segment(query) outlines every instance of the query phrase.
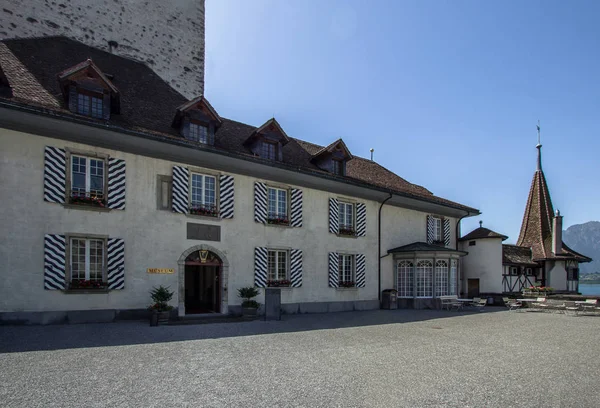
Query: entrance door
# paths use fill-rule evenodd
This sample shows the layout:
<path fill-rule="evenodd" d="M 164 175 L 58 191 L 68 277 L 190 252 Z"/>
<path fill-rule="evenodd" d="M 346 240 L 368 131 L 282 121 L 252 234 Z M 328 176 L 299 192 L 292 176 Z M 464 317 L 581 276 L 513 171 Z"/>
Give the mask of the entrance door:
<path fill-rule="evenodd" d="M 468 298 L 479 297 L 480 293 L 479 286 L 479 279 L 468 279 L 468 295 L 467 293 Z"/>
<path fill-rule="evenodd" d="M 220 266 L 185 265 L 185 306 L 186 314 L 220 313 Z"/>

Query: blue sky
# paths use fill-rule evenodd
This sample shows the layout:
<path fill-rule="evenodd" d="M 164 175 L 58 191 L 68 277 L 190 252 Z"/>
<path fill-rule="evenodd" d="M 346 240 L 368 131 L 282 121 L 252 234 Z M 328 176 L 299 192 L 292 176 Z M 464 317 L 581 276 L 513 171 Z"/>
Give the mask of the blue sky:
<path fill-rule="evenodd" d="M 563 213 L 565 226 L 600 219 L 599 204 L 600 100 L 600 24 L 600 1 L 449 1 L 217 0 L 206 0 L 206 96 L 222 116 L 258 126 L 274 115 L 290 136 L 325 145 L 341 136 L 354 155 L 369 157 L 369 148 L 374 148 L 376 161 L 413 183 L 423 185 L 436 195 L 481 209 L 482 216 L 463 220 L 463 234 L 472 230 L 481 218 L 487 227 L 509 236 L 509 243 L 517 239 L 536 160 L 536 123 L 541 120 L 544 169 L 555 207 Z"/>

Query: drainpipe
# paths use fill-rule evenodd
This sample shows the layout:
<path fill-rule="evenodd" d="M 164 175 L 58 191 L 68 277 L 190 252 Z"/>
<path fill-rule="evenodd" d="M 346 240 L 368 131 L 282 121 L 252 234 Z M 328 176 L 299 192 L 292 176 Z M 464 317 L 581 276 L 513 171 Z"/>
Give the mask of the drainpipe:
<path fill-rule="evenodd" d="M 465 218 L 469 216 L 469 212 L 468 211 L 465 215 L 459 218 L 456 224 L 455 231 L 455 243 L 456 249 L 458 252 L 459 248 L 459 236 L 460 222 Z M 458 267 L 459 265 L 457 272 L 459 280 L 459 282 L 457 282 L 458 289 L 458 293 L 460 294 L 462 290 L 462 263 L 458 261 Z"/>
<path fill-rule="evenodd" d="M 468 211 L 465 215 L 459 218 L 456 224 L 455 231 L 455 235 L 456 239 L 455 240 L 456 249 L 458 252 L 459 248 L 458 246 L 459 244 L 459 233 L 460 223 L 462 220 L 463 219 L 469 216 L 469 212 Z"/>
<path fill-rule="evenodd" d="M 383 205 L 394 195 L 390 192 L 388 197 L 382 202 L 379 208 L 378 225 L 378 298 L 381 305 L 381 217 Z"/>

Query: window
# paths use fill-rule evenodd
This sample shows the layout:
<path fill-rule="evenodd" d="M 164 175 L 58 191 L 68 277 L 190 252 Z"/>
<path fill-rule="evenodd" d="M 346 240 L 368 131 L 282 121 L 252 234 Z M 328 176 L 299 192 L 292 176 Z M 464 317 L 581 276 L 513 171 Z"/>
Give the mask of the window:
<path fill-rule="evenodd" d="M 277 144 L 272 142 L 266 141 L 262 141 L 261 148 L 260 157 L 271 160 L 276 160 L 277 146 Z"/>
<path fill-rule="evenodd" d="M 570 281 L 575 281 L 579 280 L 579 269 L 577 268 L 568 268 L 567 271 L 567 280 Z"/>
<path fill-rule="evenodd" d="M 533 271 L 532 268 L 526 268 L 526 274 L 527 276 L 531 276 L 533 275 Z"/>
<path fill-rule="evenodd" d="M 432 297 L 433 292 L 432 288 L 433 270 L 433 265 L 431 261 L 427 260 L 422 260 L 417 263 L 416 273 L 417 285 L 417 290 L 416 297 Z"/>
<path fill-rule="evenodd" d="M 351 235 L 355 235 L 354 222 L 354 204 L 343 202 L 339 202 L 339 230 L 340 234 Z"/>
<path fill-rule="evenodd" d="M 268 222 L 271 224 L 289 224 L 288 213 L 288 191 L 283 189 L 268 187 Z"/>
<path fill-rule="evenodd" d="M 444 260 L 439 260 L 436 262 L 435 273 L 435 296 L 443 296 L 448 295 L 448 262 Z"/>
<path fill-rule="evenodd" d="M 411 298 L 413 297 L 413 288 L 414 266 L 412 262 L 408 261 L 399 261 L 397 268 L 397 283 L 398 297 Z"/>
<path fill-rule="evenodd" d="M 208 143 L 208 128 L 199 124 L 194 123 L 190 123 L 189 128 L 189 139 L 195 141 L 203 143 Z"/>
<path fill-rule="evenodd" d="M 476 241 L 469 241 L 469 246 L 476 246 Z"/>
<path fill-rule="evenodd" d="M 518 275 L 518 267 L 510 267 L 510 274 L 513 275 Z"/>
<path fill-rule="evenodd" d="M 457 266 L 458 262 L 455 260 L 451 260 L 450 274 L 449 291 L 449 295 L 457 295 Z"/>
<path fill-rule="evenodd" d="M 341 160 L 337 160 L 333 159 L 332 162 L 332 170 L 334 174 L 339 175 L 344 175 L 344 164 Z"/>
<path fill-rule="evenodd" d="M 70 238 L 70 279 L 71 287 L 76 288 L 97 288 L 105 286 L 104 272 L 105 244 L 104 239 Z"/>
<path fill-rule="evenodd" d="M 190 213 L 198 215 L 218 216 L 218 212 L 216 204 L 216 180 L 214 176 L 203 175 L 195 173 L 191 173 L 190 204 Z"/>
<path fill-rule="evenodd" d="M 165 210 L 172 211 L 172 196 L 171 192 L 172 186 L 172 180 L 170 176 L 166 175 L 157 175 L 157 209 L 161 210 Z"/>
<path fill-rule="evenodd" d="M 77 108 L 77 113 L 83 115 L 90 116 L 96 118 L 103 118 L 103 98 L 82 93 L 78 93 Z"/>
<path fill-rule="evenodd" d="M 268 280 L 267 284 L 270 286 L 277 286 L 288 285 L 288 287 L 290 283 L 288 280 L 288 250 L 268 250 Z"/>
<path fill-rule="evenodd" d="M 441 218 L 434 217 L 433 220 L 433 238 L 432 236 L 433 241 L 441 242 L 442 240 L 442 222 Z"/>
<path fill-rule="evenodd" d="M 354 270 L 354 255 L 340 254 L 339 257 L 339 287 L 355 287 Z"/>
<path fill-rule="evenodd" d="M 104 188 L 105 186 L 105 164 L 104 160 L 100 159 L 76 155 L 71 155 L 71 201 L 76 203 L 87 202 L 94 204 L 105 204 Z"/>

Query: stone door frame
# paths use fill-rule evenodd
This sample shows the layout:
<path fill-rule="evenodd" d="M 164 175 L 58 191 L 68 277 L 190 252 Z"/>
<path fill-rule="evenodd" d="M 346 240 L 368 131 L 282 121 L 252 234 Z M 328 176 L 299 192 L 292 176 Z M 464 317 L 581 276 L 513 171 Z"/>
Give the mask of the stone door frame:
<path fill-rule="evenodd" d="M 225 254 L 221 251 L 209 245 L 201 244 L 192 247 L 183 252 L 178 261 L 178 316 L 180 317 L 185 316 L 185 261 L 188 256 L 194 252 L 201 250 L 207 250 L 217 255 L 221 259 L 222 265 L 220 266 L 221 270 L 220 288 L 221 294 L 220 314 L 228 314 L 228 301 L 227 290 L 228 286 L 229 264 Z"/>

